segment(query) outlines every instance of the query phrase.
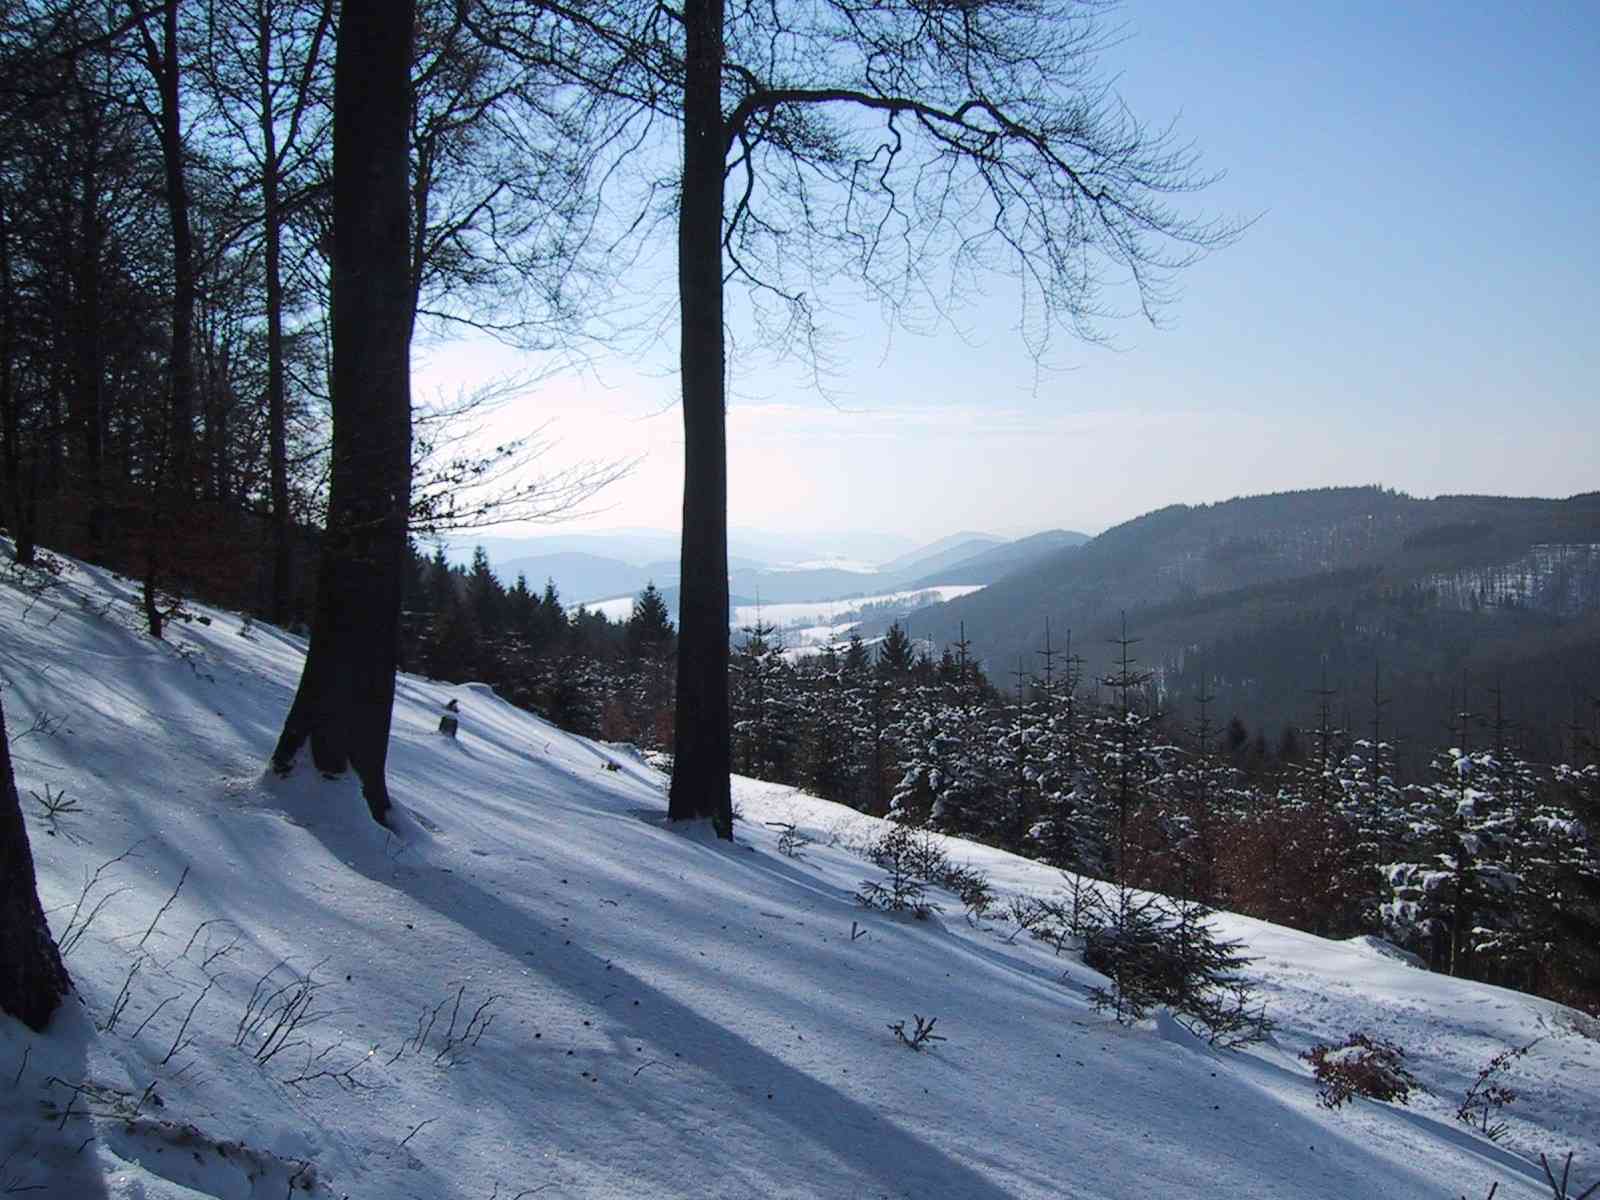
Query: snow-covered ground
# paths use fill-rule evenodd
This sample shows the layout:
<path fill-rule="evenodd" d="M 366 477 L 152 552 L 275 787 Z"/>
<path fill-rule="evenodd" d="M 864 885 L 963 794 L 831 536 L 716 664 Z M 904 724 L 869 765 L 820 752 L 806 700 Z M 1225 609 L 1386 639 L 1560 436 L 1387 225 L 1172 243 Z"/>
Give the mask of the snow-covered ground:
<path fill-rule="evenodd" d="M 779 573 L 787 573 L 817 570 L 837 570 L 866 575 L 876 574 L 881 570 L 880 564 L 857 559 L 826 557 L 803 561 L 771 564 L 766 569 Z"/>
<path fill-rule="evenodd" d="M 661 777 L 627 749 L 567 736 L 477 687 L 401 678 L 390 761 L 398 832 L 372 825 L 353 781 L 262 772 L 299 673 L 303 643 L 277 629 L 207 609 L 160 645 L 138 631 L 134 585 L 71 563 L 42 594 L 0 583 L 0 674 L 44 902 L 80 992 L 42 1037 L 0 1018 L 0 1192 L 78 1198 L 317 1197 L 405 1198 L 580 1197 L 1251 1198 L 1404 1198 L 1544 1198 L 1536 1154 L 1577 1152 L 1576 1178 L 1600 1178 L 1600 1026 L 1551 1002 L 1425 973 L 1369 942 L 1337 943 L 1226 915 L 1223 931 L 1246 939 L 1277 1036 L 1243 1053 L 1211 1050 L 1165 1019 L 1125 1029 L 1094 1010 L 1086 994 L 1100 977 L 996 920 L 970 924 L 953 898 L 928 922 L 863 910 L 851 899 L 861 880 L 880 874 L 857 855 L 877 822 L 779 786 L 739 780 L 737 842 L 720 844 L 703 825 L 668 826 Z M 1324 1111 L 1299 1051 L 1358 1029 L 1395 1041 L 1430 1092 L 1404 1110 L 1366 1101 Z M 1494 1052 L 1540 1039 L 1516 1067 L 1506 1138 L 1495 1145 L 1452 1119 L 1460 1094 Z M 1058 873 L 995 851 L 951 842 L 952 857 L 982 867 L 1005 893 L 1058 891 Z M 931 1016 L 947 1040 L 913 1054 L 888 1026 Z M 781 855 L 773 822 L 791 822 L 814 840 L 797 859 Z M 459 739 L 435 732 L 448 699 L 461 702 Z M 76 805 L 49 820 L 33 793 Z"/>
<path fill-rule="evenodd" d="M 940 585 L 935 587 L 900 591 L 850 599 L 776 604 L 735 606 L 734 627 L 740 628 L 764 622 L 784 631 L 802 632 L 819 628 L 836 630 L 854 624 L 862 613 L 874 609 L 912 609 L 950 600 L 981 590 L 981 585 Z"/>
<path fill-rule="evenodd" d="M 912 609 L 946 601 L 979 591 L 982 585 L 940 585 L 930 588 L 907 590 L 847 599 L 774 604 L 734 606 L 733 625 L 736 630 L 762 621 L 784 631 L 786 639 L 801 644 L 824 644 L 848 635 L 849 629 L 860 620 L 864 609 Z M 630 616 L 635 597 L 631 595 L 600 600 L 582 606 L 590 611 L 603 613 L 610 621 L 624 621 Z"/>

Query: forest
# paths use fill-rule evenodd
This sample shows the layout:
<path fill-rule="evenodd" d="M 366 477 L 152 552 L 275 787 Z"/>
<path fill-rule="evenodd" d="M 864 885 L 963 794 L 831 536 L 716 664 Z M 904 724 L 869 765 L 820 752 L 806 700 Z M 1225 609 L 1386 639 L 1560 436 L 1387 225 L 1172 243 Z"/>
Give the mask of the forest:
<path fill-rule="evenodd" d="M 691 667 L 708 778 L 735 770 L 1137 886 L 1156 887 L 1335 936 L 1381 931 L 1451 973 L 1507 982 L 1595 1007 L 1597 717 L 1592 697 L 1529 705 L 1529 677 L 1433 670 L 1437 742 L 1393 711 L 1382 650 L 1413 624 L 1452 647 L 1472 639 L 1432 616 L 1490 610 L 1521 641 L 1593 620 L 1595 501 L 1517 502 L 1458 496 L 1437 512 L 1377 488 L 1152 513 L 950 609 L 945 625 L 1003 606 L 1005 619 L 943 629 L 937 659 L 892 625 L 881 645 L 791 661 L 769 627 L 752 627 L 726 653 L 726 580 L 691 602 L 700 653 L 678 654 L 666 604 L 652 589 L 622 626 L 563 606 L 555 586 L 503 585 L 482 556 L 464 573 L 408 549 L 399 662 L 440 678 L 482 680 L 569 729 L 683 755 L 689 723 L 675 715 Z M 168 0 L 145 7 L 40 0 L 8 8 L 0 39 L 0 511 L 22 565 L 50 546 L 139 579 L 148 632 L 157 639 L 193 595 L 287 626 L 338 624 L 318 604 L 362 606 L 372 566 L 404 538 L 560 512 L 611 477 L 604 467 L 528 482 L 528 442 L 473 450 L 460 433 L 488 396 L 431 404 L 330 433 L 340 365 L 338 258 L 333 0 Z M 423 1 L 402 37 L 404 213 L 381 316 L 403 352 L 415 329 L 482 328 L 523 347 L 562 344 L 583 334 L 616 240 L 595 236 L 604 178 L 636 148 L 654 108 L 605 109 L 606 88 L 579 76 L 593 29 L 575 33 L 563 75 L 497 7 Z M 1145 233 L 1197 251 L 1227 243 L 1235 229 L 1185 221 L 1150 197 L 1203 187 L 1192 157 L 1136 138 L 1106 182 L 1128 200 L 1109 225 L 1031 229 L 1157 272 L 1165 261 Z M 1310 721 L 1281 686 L 1256 696 L 1253 710 L 1211 697 L 1294 659 L 1273 636 L 1289 625 L 1346 673 L 1375 671 L 1370 705 L 1305 670 L 1293 689 L 1319 695 Z M 826 176 L 828 141 L 756 127 L 784 105 L 830 102 L 835 93 L 751 86 L 732 112 L 754 190 L 753 156 L 790 153 Z M 1289 619 L 1205 657 L 1183 653 L 1224 592 L 1258 613 L 1280 604 Z M 1055 198 L 1054 218 L 1075 214 L 1070 187 L 1012 164 L 985 182 L 1004 216 L 1026 196 Z M 726 462 L 687 473 L 710 488 L 697 552 L 725 562 Z M 1037 278 L 1056 320 L 1091 315 L 1100 277 Z M 273 764 L 284 770 L 334 706 L 310 692 L 291 714 Z M 1046 619 L 1007 590 L 1044 581 L 1072 600 L 1054 646 Z M 374 817 L 386 811 L 376 702 L 362 735 Z M 923 104 L 924 118 L 950 121 L 944 147 L 985 161 L 986 134 Z M 1317 603 L 1327 582 L 1383 610 L 1354 621 Z M 336 513 L 340 470 L 371 493 Z M 1119 659 L 1108 661 L 1106 622 L 1127 608 Z M 720 372 L 688 409 L 723 410 Z M 344 339 L 346 384 L 374 368 Z M 1265 534 L 1250 514 L 1272 506 L 1292 511 Z M 1137 661 L 1144 619 L 1168 626 Z M 873 221 L 908 221 L 891 192 Z M 757 292 L 778 279 L 739 259 Z M 754 224 L 750 237 L 769 251 L 777 228 Z M 933 260 L 897 264 L 922 284 Z M 363 470 L 382 442 L 383 472 Z M 1163 602 L 1141 615 L 1131 596 Z"/>
<path fill-rule="evenodd" d="M 786 655 L 779 630 L 757 623 L 735 635 L 730 676 L 734 769 L 876 815 L 1006 849 L 1068 871 L 1151 890 L 1334 938 L 1373 934 L 1408 949 L 1431 969 L 1526 990 L 1600 1014 L 1600 755 L 1600 700 L 1593 698 L 1558 730 L 1530 729 L 1510 719 L 1512 698 L 1498 685 L 1465 681 L 1438 717 L 1444 736 L 1403 756 L 1388 719 L 1390 700 L 1381 664 L 1373 668 L 1366 697 L 1352 702 L 1316 678 L 1305 680 L 1301 705 L 1272 727 L 1250 727 L 1218 705 L 1202 678 L 1185 697 L 1167 695 L 1138 658 L 1140 640 L 1131 625 L 1110 642 L 1090 645 L 1042 628 L 1032 657 L 1006 678 L 991 679 L 962 638 L 936 656 L 897 625 L 873 648 L 856 635 L 842 652 Z M 469 570 L 413 554 L 406 618 L 408 666 L 439 678 L 490 682 L 498 693 L 575 733 L 638 746 L 671 765 L 673 625 L 657 590 L 646 588 L 623 623 L 562 605 L 555 587 L 501 586 L 480 551 Z M 1559 747 L 1547 758 L 1528 753 L 1528 741 Z M 1193 718 L 1171 716 L 1181 698 Z"/>

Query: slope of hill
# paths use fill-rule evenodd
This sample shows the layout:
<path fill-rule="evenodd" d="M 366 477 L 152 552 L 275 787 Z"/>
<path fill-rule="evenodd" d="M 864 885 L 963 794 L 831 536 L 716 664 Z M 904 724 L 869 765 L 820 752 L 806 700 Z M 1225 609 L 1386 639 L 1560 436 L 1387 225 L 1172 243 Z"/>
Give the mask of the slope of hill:
<path fill-rule="evenodd" d="M 919 618 L 920 632 L 950 642 L 963 622 L 976 654 L 990 664 L 1035 660 L 1047 618 L 1058 642 L 1068 629 L 1092 676 L 1104 672 L 1124 613 L 1140 665 L 1153 670 L 1176 708 L 1207 675 L 1223 719 L 1236 712 L 1252 725 L 1301 721 L 1310 713 L 1308 693 L 1326 679 L 1359 726 L 1366 728 L 1375 669 L 1380 669 L 1391 729 L 1425 753 L 1445 723 L 1464 673 L 1476 684 L 1502 680 L 1512 715 L 1527 729 L 1556 730 L 1571 718 L 1573 698 L 1600 689 L 1600 503 L 1593 495 L 1554 500 L 1451 496 L 1421 500 L 1376 488 L 1344 488 L 1244 498 L 1201 507 L 1176 506 L 1149 513 Z"/>
<path fill-rule="evenodd" d="M 1004 543 L 999 539 L 987 535 L 957 534 L 916 552 L 880 566 L 880 574 L 897 578 L 912 579 L 936 575 L 983 554 Z"/>
<path fill-rule="evenodd" d="M 879 569 L 881 573 L 899 575 L 923 575 L 944 565 L 951 564 L 1004 543 L 1004 539 L 988 534 L 970 531 L 961 531 L 916 548 L 880 564 Z"/>
<path fill-rule="evenodd" d="M 1211 1050 L 1165 1019 L 1126 1029 L 1094 1010 L 1086 992 L 1102 980 L 1069 950 L 1059 957 L 1000 918 L 964 921 L 956 901 L 925 923 L 864 910 L 851 899 L 862 878 L 880 874 L 857 855 L 878 822 L 782 788 L 739 781 L 737 843 L 664 823 L 663 779 L 626 749 L 567 736 L 477 687 L 401 677 L 390 763 L 398 829 L 371 825 L 353 780 L 322 781 L 308 766 L 282 781 L 262 771 L 297 679 L 304 643 L 274 628 L 201 607 L 162 644 L 138 631 L 136 585 L 66 562 L 58 576 L 11 572 L 0 585 L 0 667 L 43 899 L 80 992 L 42 1037 L 0 1018 L 0 1190 L 75 1200 L 306 1197 L 915 1197 L 919 1199 L 1214 1197 L 1443 1199 L 1547 1197 L 1531 1155 L 1575 1151 L 1584 1184 L 1599 1173 L 1600 1043 L 1594 1023 L 1548 1001 L 1420 972 L 1368 942 L 1335 943 L 1229 916 L 1217 920 L 1256 957 L 1248 971 L 1280 1026 L 1274 1041 L 1240 1053 Z M 1358 1028 L 1398 1041 L 1431 1093 L 1406 1110 L 1368 1102 L 1323 1110 L 1298 1051 Z M 1495 1145 L 1452 1119 L 1459 1096 L 1491 1054 L 1540 1039 L 1519 1063 L 1505 1140 Z M 952 853 L 990 873 L 1002 895 L 1059 890 L 1056 872 L 980 847 L 950 842 Z M 912 1054 L 888 1026 L 934 1016 L 947 1040 Z M 785 856 L 771 822 L 789 822 L 814 840 L 798 857 Z M 434 731 L 446 699 L 462 707 L 457 740 Z M 76 803 L 51 817 L 30 797 L 63 794 Z"/>
<path fill-rule="evenodd" d="M 616 559 L 577 552 L 561 552 L 549 554 L 520 557 L 493 563 L 496 575 L 509 586 L 519 574 L 526 575 L 530 589 L 540 592 L 548 579 L 554 581 L 565 602 L 578 602 L 593 598 L 636 593 L 654 578 L 659 583 L 671 582 L 677 578 L 677 568 L 673 566 L 670 577 L 654 573 L 648 565 L 638 566 Z"/>
<path fill-rule="evenodd" d="M 913 587 L 930 586 L 936 582 L 984 585 L 1047 560 L 1058 553 L 1078 547 L 1090 540 L 1088 535 L 1067 530 L 1051 530 L 993 546 L 975 555 L 962 559 L 908 585 Z"/>

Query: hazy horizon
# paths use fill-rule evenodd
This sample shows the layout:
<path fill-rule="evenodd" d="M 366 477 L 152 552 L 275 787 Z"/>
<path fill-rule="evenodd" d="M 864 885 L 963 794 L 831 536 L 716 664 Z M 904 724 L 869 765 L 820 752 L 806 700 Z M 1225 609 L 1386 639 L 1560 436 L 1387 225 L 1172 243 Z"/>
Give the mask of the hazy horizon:
<path fill-rule="evenodd" d="M 1446 493 L 1564 496 L 1600 487 L 1595 454 L 1600 345 L 1589 324 L 1600 303 L 1600 244 L 1592 214 L 1600 176 L 1587 115 L 1600 109 L 1600 27 L 1586 4 L 1546 5 L 1512 16 L 1445 5 L 1269 8 L 1224 2 L 1197 21 L 1189 10 L 1138 0 L 1113 13 L 1125 34 L 1102 59 L 1133 112 L 1154 127 L 1171 120 L 1223 179 L 1198 197 L 1179 200 L 1185 211 L 1254 220 L 1239 241 L 1185 271 L 1160 329 L 1135 319 L 1106 322 L 1112 347 L 1061 342 L 1041 370 L 1019 345 L 1013 285 L 1001 278 L 973 281 L 981 299 L 933 337 L 891 332 L 845 282 L 829 296 L 832 366 L 824 391 L 802 367 L 735 355 L 729 405 L 730 517 L 734 524 L 781 531 L 854 527 L 893 531 L 923 542 L 961 528 L 1011 533 L 1064 527 L 1092 534 L 1157 507 L 1308 487 L 1378 483 L 1422 497 Z M 639 459 L 635 472 L 596 500 L 594 514 L 559 529 L 676 525 L 683 478 L 670 288 L 648 300 L 662 336 L 653 349 L 546 376 L 492 424 L 498 438 L 550 423 L 551 461 Z M 550 365 L 490 342 L 421 346 L 418 396 Z"/>

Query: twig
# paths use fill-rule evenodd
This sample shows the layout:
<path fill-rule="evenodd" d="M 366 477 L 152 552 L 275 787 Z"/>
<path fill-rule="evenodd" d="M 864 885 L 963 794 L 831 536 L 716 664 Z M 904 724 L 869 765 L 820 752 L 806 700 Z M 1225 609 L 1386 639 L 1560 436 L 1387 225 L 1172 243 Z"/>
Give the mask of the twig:
<path fill-rule="evenodd" d="M 301 1087 L 318 1081 L 331 1080 L 342 1090 L 353 1091 L 369 1090 L 369 1085 L 357 1078 L 355 1073 L 372 1058 L 378 1048 L 374 1046 L 353 1063 L 343 1068 L 329 1067 L 312 1070 L 316 1065 L 326 1060 L 331 1053 L 338 1048 L 338 1043 L 330 1043 L 320 1052 L 314 1055 L 308 1050 L 305 1064 L 297 1075 L 282 1080 L 288 1086 Z"/>
<path fill-rule="evenodd" d="M 190 866 L 186 864 L 183 869 L 178 882 L 172 893 L 154 916 L 149 926 L 139 940 L 137 947 L 142 948 L 155 929 L 160 920 L 176 900 L 186 880 L 190 870 Z"/>
<path fill-rule="evenodd" d="M 63 957 L 68 956 L 88 930 L 104 907 L 112 899 L 128 888 L 118 888 L 100 899 L 81 921 L 83 907 L 90 893 L 99 882 L 103 873 L 111 867 L 129 858 L 144 839 L 140 839 L 121 854 L 101 864 L 85 882 L 66 927 L 58 940 L 58 948 Z"/>
<path fill-rule="evenodd" d="M 166 1054 L 160 1061 L 160 1065 L 166 1065 L 185 1044 L 183 1041 L 184 1035 L 197 1008 L 216 981 L 209 978 L 206 984 L 191 1006 L 177 1032 L 171 1046 Z"/>
<path fill-rule="evenodd" d="M 102 1032 L 114 1032 L 116 1026 L 131 1000 L 131 985 L 143 965 L 144 960 L 141 956 L 133 962 L 115 999 L 105 1022 L 100 1028 Z"/>
<path fill-rule="evenodd" d="M 163 999 L 147 1016 L 129 1036 L 130 1041 L 136 1040 L 152 1020 L 163 1010 L 165 1006 L 173 1001 L 181 998 L 181 991 Z"/>
<path fill-rule="evenodd" d="M 1569 1151 L 1566 1157 L 1561 1180 L 1557 1183 L 1545 1154 L 1540 1153 L 1540 1161 L 1553 1195 L 1553 1200 L 1587 1200 L 1600 1191 L 1600 1180 L 1596 1180 L 1589 1188 L 1574 1196 L 1568 1190 L 1573 1157 L 1573 1152 Z"/>
<path fill-rule="evenodd" d="M 436 1122 L 439 1118 L 438 1117 L 425 1119 L 414 1126 L 404 1139 L 399 1143 L 399 1147 L 404 1147 L 420 1130 L 431 1124 Z"/>

